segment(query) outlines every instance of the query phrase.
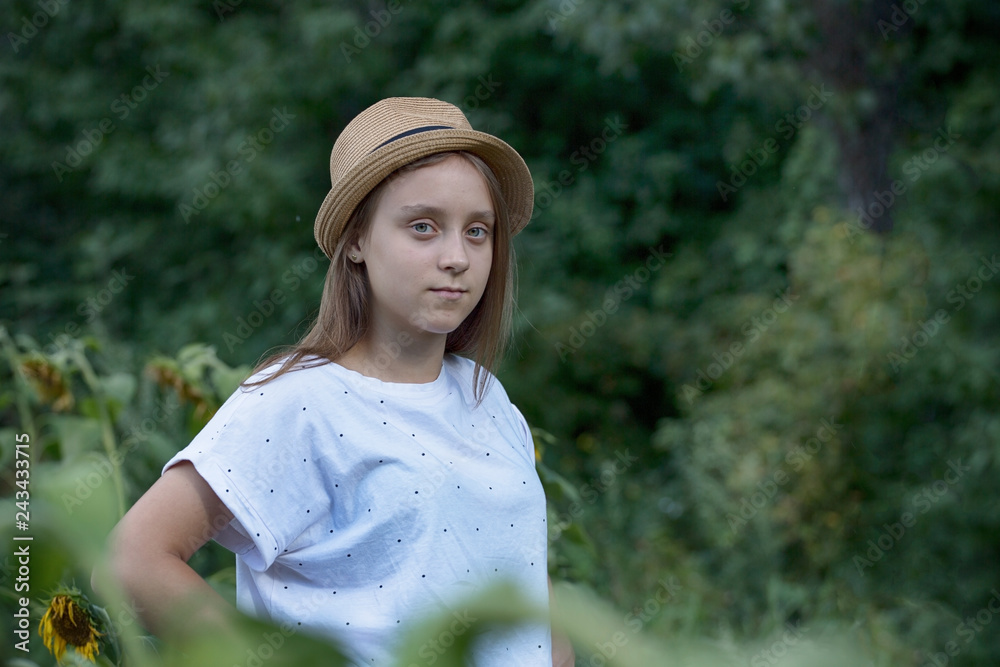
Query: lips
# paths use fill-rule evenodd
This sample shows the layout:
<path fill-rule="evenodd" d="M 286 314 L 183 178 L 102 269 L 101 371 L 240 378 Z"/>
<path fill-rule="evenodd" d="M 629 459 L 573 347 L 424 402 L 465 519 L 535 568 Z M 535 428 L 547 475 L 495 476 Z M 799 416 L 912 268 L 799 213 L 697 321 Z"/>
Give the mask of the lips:
<path fill-rule="evenodd" d="M 433 288 L 431 291 L 447 299 L 458 299 L 468 290 L 458 287 L 443 287 L 441 288 Z"/>

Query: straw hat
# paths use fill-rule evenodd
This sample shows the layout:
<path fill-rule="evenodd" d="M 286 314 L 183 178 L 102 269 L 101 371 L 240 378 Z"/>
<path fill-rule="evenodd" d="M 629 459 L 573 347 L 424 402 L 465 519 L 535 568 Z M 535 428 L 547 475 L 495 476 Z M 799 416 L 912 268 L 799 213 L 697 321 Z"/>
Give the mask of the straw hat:
<path fill-rule="evenodd" d="M 481 157 L 492 169 L 498 180 L 510 213 L 511 236 L 517 234 L 530 221 L 533 205 L 533 183 L 528 169 L 522 158 L 511 146 L 494 136 L 473 130 L 463 113 L 454 105 L 431 98 L 387 98 L 376 103 L 362 112 L 345 127 L 333 146 L 330 163 L 332 188 L 324 200 L 316 218 L 314 231 L 317 242 L 327 256 L 331 258 L 349 217 L 365 196 L 393 171 L 420 158 L 439 152 L 464 150 Z"/>

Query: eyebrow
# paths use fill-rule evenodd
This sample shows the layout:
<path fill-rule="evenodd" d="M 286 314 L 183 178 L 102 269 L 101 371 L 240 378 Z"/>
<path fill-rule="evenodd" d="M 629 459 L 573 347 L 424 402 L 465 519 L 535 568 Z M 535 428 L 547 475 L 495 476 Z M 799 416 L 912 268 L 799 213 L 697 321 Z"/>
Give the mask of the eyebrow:
<path fill-rule="evenodd" d="M 407 205 L 400 208 L 401 214 L 405 216 L 425 216 L 439 218 L 444 216 L 444 210 L 439 207 L 428 205 L 419 204 L 417 205 Z M 488 209 L 486 210 L 472 212 L 469 217 L 476 219 L 480 219 L 487 222 L 494 222 L 496 218 L 495 211 Z"/>

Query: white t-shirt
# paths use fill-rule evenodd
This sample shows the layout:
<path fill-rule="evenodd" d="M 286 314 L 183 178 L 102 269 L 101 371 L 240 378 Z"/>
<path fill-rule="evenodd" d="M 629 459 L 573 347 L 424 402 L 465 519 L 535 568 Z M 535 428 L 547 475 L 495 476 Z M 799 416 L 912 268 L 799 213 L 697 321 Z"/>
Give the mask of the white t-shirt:
<path fill-rule="evenodd" d="M 386 383 L 331 363 L 290 372 L 266 384 L 234 393 L 193 441 L 163 468 L 188 459 L 235 516 L 215 539 L 236 554 L 238 608 L 249 614 L 336 640 L 357 665 L 388 665 L 404 631 L 432 614 L 453 612 L 452 632 L 463 634 L 474 622 L 457 601 L 499 580 L 512 581 L 541 608 L 547 609 L 547 529 L 544 493 L 535 470 L 533 444 L 526 422 L 494 378 L 480 407 L 474 407 L 471 360 L 447 354 L 439 378 L 427 384 Z M 551 665 L 551 641 L 547 624 L 528 623 L 502 631 L 491 631 L 476 643 L 475 666 Z M 419 653 L 431 663 L 451 646 L 449 637 L 431 638 Z"/>

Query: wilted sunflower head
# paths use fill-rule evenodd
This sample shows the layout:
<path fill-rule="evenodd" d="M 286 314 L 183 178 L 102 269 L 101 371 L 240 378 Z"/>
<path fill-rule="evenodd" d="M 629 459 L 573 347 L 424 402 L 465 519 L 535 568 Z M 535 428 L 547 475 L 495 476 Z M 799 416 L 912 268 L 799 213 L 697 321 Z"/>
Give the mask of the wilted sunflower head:
<path fill-rule="evenodd" d="M 209 404 L 209 400 L 204 391 L 193 382 L 184 376 L 176 361 L 168 358 L 156 358 L 148 363 L 145 369 L 146 373 L 161 387 L 174 389 L 182 402 L 194 404 L 195 408 L 195 417 L 202 418 L 206 421 L 210 419 L 215 410 Z"/>
<path fill-rule="evenodd" d="M 93 662 L 99 651 L 98 639 L 103 634 L 98 631 L 93 617 L 88 610 L 90 604 L 80 592 L 75 590 L 61 591 L 53 596 L 39 625 L 39 630 L 45 646 L 60 663 L 68 645 L 74 647 L 78 653 Z"/>
<path fill-rule="evenodd" d="M 58 367 L 47 358 L 40 355 L 35 355 L 21 360 L 20 369 L 22 373 L 35 389 L 43 402 L 51 404 L 55 411 L 65 411 L 73 407 L 75 401 L 66 379 Z"/>

